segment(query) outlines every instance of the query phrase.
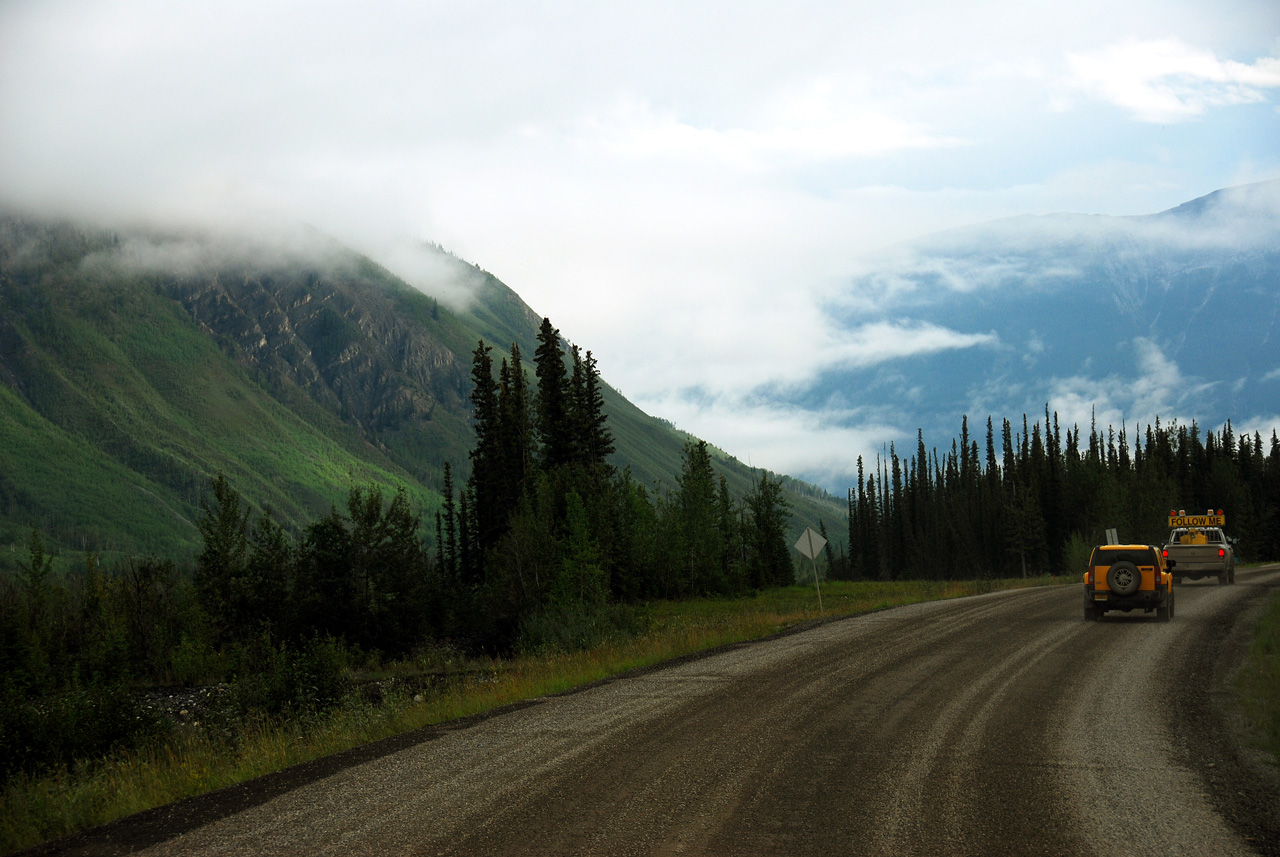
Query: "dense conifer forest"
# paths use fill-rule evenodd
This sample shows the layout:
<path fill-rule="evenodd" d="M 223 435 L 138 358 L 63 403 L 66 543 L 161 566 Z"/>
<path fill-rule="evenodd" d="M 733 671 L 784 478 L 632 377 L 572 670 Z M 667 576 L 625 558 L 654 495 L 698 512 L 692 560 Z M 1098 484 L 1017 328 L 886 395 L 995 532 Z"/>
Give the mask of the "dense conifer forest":
<path fill-rule="evenodd" d="M 1106 529 L 1115 528 L 1122 542 L 1159 543 L 1167 533 L 1167 516 L 1171 510 L 1223 509 L 1229 534 L 1239 540 L 1236 554 L 1249 562 L 1280 557 L 1280 440 L 1274 431 L 1267 442 L 1258 433 L 1236 436 L 1229 422 L 1218 432 L 1175 422 L 1149 425 L 1143 430 L 1090 425 L 1087 436 L 1078 425 L 1066 430 L 1046 407 L 1044 421 L 1029 425 L 1025 414 L 1018 429 L 1005 418 L 997 432 L 989 416 L 983 445 L 971 434 L 967 418 L 948 452 L 928 451 L 920 434 L 914 455 L 905 459 L 892 445 L 867 468 L 860 457 L 858 484 L 849 490 L 849 561 L 832 572 L 853 577 L 946 579 L 1082 572 L 1092 546 L 1104 541 Z"/>

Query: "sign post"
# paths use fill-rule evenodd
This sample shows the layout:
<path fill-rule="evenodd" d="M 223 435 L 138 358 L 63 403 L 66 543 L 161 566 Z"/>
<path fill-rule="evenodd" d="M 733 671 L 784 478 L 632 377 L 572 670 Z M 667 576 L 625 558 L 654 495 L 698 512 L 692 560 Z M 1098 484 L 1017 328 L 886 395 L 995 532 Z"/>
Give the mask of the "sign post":
<path fill-rule="evenodd" d="M 800 553 L 810 558 L 813 564 L 814 579 L 818 597 L 820 613 L 824 612 L 822 602 L 816 562 L 816 557 L 828 541 L 808 526 L 795 546 Z"/>

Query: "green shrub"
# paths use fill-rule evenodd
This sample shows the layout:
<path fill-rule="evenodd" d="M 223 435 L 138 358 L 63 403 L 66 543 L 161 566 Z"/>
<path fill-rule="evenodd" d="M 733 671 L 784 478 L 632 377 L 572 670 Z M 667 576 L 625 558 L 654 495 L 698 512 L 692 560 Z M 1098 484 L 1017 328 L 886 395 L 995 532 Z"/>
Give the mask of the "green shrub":
<path fill-rule="evenodd" d="M 136 691 L 125 683 L 95 681 L 85 685 L 75 682 L 62 692 L 35 698 L 26 689 L 13 682 L 6 682 L 0 700 L 0 773 L 6 781 L 13 775 L 73 766 L 78 763 L 101 758 L 117 749 L 136 746 L 145 737 L 164 730 L 169 725 L 161 716 L 140 705 Z"/>
<path fill-rule="evenodd" d="M 1087 569 L 1091 553 L 1094 546 L 1084 535 L 1078 532 L 1073 532 L 1065 544 L 1063 554 L 1064 564 L 1068 575 L 1082 575 Z"/>
<path fill-rule="evenodd" d="M 347 673 L 348 654 L 342 644 L 331 637 L 315 637 L 296 645 L 286 643 L 274 644 L 265 636 L 249 644 L 235 647 L 233 662 L 238 661 L 228 700 L 233 715 L 239 718 L 250 718 L 263 715 L 275 718 L 298 718 L 320 713 L 338 705 L 352 688 Z"/>
<path fill-rule="evenodd" d="M 520 650 L 531 653 L 538 652 L 571 651 L 587 649 L 611 640 L 627 639 L 643 633 L 647 626 L 646 614 L 633 606 L 613 603 L 597 604 L 573 604 L 548 606 L 526 618 L 521 627 Z"/>
<path fill-rule="evenodd" d="M 206 641 L 183 634 L 178 645 L 171 655 L 171 673 L 174 681 L 183 686 L 192 687 L 220 682 L 226 674 L 226 658 L 219 653 Z"/>

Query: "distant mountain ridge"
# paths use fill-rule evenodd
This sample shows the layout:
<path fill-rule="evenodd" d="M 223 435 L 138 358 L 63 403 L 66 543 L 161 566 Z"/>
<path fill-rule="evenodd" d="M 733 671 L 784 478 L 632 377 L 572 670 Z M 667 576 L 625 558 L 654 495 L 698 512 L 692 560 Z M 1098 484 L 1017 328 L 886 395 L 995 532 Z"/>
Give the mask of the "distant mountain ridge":
<path fill-rule="evenodd" d="M 1237 428 L 1280 424 L 1280 180 L 1218 191 L 1155 215 L 1124 217 L 1064 214 L 1016 217 L 930 235 L 871 257 L 827 310 L 847 332 L 876 322 L 894 324 L 908 337 L 923 331 L 946 331 L 965 338 L 963 345 L 922 349 L 908 356 L 829 371 L 813 386 L 789 392 L 782 402 L 820 411 L 834 400 L 846 410 L 846 425 L 870 422 L 897 427 L 901 433 L 884 439 L 914 445 L 917 428 L 923 429 L 927 445 L 949 446 L 965 414 L 977 421 L 1042 414 L 1047 404 L 1068 426 L 1075 422 L 1087 428 L 1095 412 L 1101 427 L 1175 419 L 1219 427 L 1230 419 Z M 831 488 L 853 483 L 852 466 L 848 472 L 798 474 Z"/>
<path fill-rule="evenodd" d="M 472 296 L 466 310 L 450 309 L 372 261 L 320 235 L 294 235 L 284 242 L 198 234 L 122 233 L 8 217 L 0 219 L 0 563 L 13 564 L 33 523 L 62 547 L 130 554 L 153 551 L 184 560 L 199 547 L 194 523 L 211 475 L 221 470 L 256 508 L 270 507 L 286 525 L 300 526 L 344 502 L 349 488 L 371 481 L 406 487 L 416 505 L 430 516 L 439 505 L 443 465 L 451 463 L 460 482 L 469 470 L 471 352 L 482 338 L 502 356 L 514 341 L 531 357 L 540 317 L 494 277 L 436 248 L 421 247 L 441 276 L 465 280 Z M 617 443 L 616 465 L 630 467 L 637 482 L 664 490 L 674 487 L 687 435 L 640 411 L 615 392 L 606 388 L 606 409 Z M 843 505 L 820 490 L 789 479 L 798 529 L 822 519 L 839 535 Z M 754 477 L 750 468 L 720 452 L 716 463 L 736 494 L 746 493 Z"/>

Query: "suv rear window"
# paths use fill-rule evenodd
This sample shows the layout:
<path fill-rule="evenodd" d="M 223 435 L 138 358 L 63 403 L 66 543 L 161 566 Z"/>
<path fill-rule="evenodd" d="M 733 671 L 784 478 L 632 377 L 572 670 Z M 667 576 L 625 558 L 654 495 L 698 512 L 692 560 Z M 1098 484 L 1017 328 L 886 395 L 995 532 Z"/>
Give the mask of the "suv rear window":
<path fill-rule="evenodd" d="M 1095 566 L 1110 566 L 1122 561 L 1127 561 L 1139 566 L 1155 566 L 1157 563 L 1154 551 L 1150 549 L 1117 549 L 1095 548 L 1089 564 Z"/>

